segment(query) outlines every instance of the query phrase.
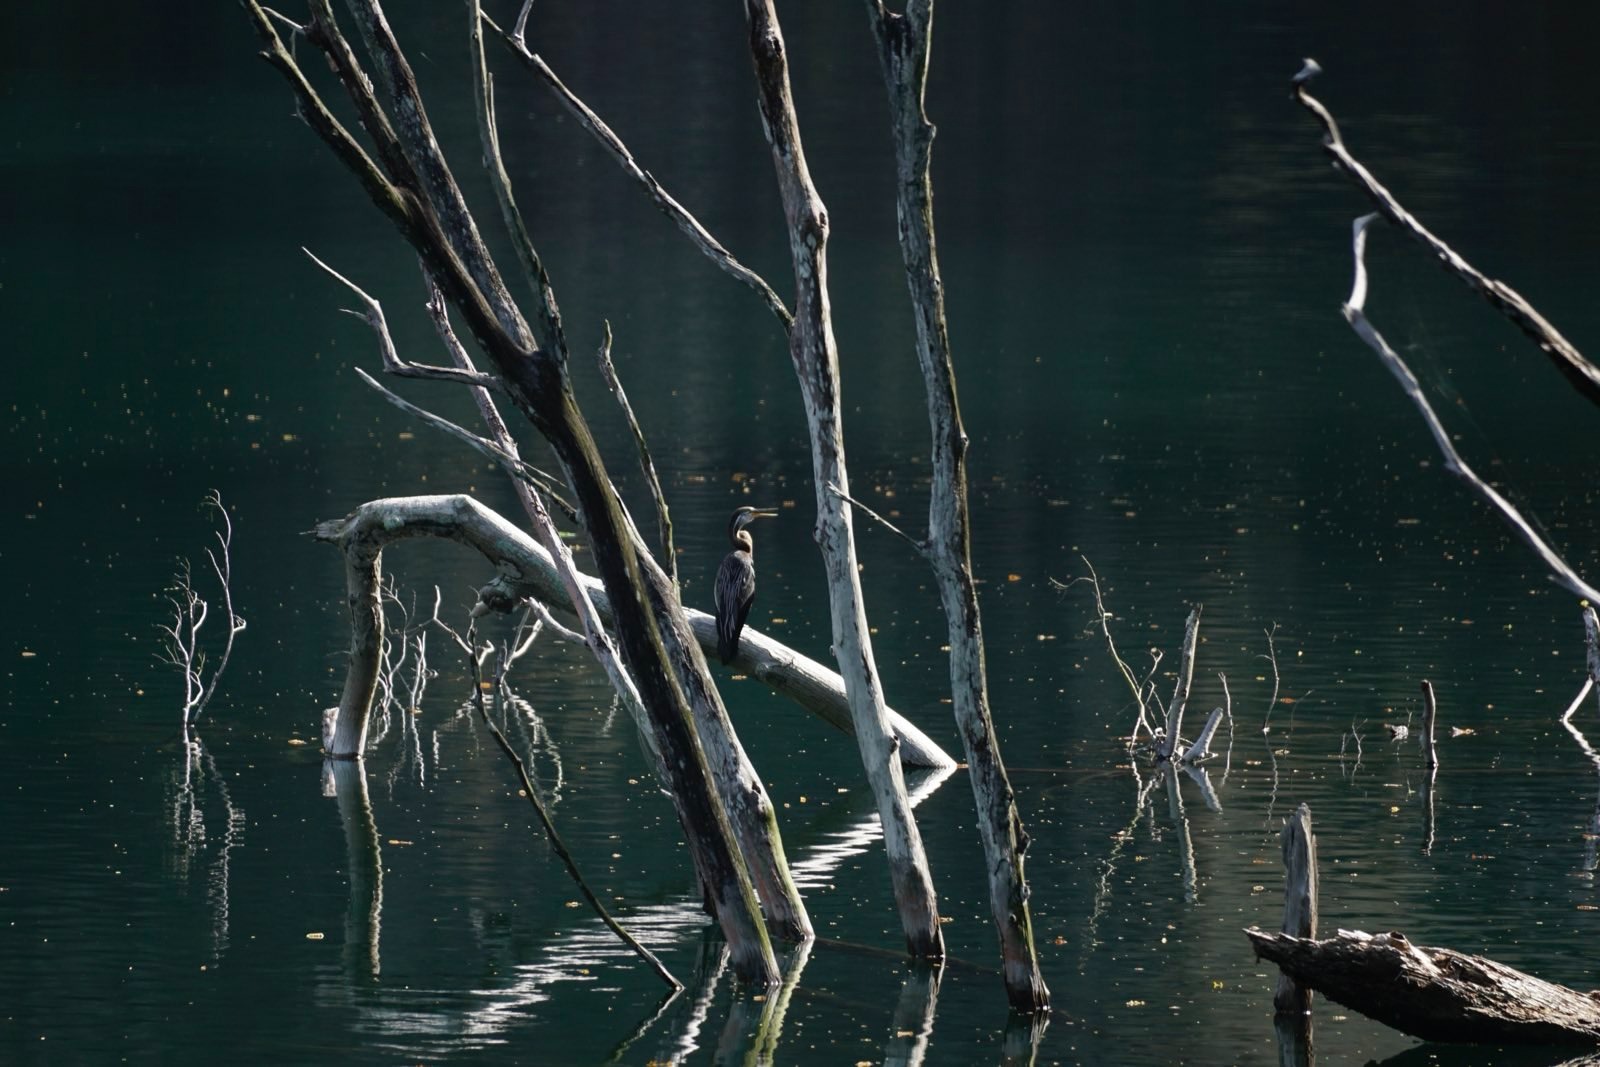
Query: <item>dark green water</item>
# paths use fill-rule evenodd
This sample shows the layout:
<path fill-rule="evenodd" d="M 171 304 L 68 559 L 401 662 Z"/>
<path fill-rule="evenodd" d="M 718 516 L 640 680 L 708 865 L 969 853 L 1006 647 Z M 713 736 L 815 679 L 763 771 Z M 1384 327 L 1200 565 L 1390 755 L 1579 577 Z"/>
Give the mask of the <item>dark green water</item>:
<path fill-rule="evenodd" d="M 1358 154 L 1425 220 L 1482 268 L 1513 283 L 1582 347 L 1596 348 L 1597 104 L 1588 67 L 1595 13 L 1469 5 L 1427 14 L 1346 5 L 1312 17 L 1261 4 L 1214 9 L 953 5 L 942 8 L 933 88 L 938 222 L 973 468 L 992 695 L 1029 832 L 1036 929 L 1057 1009 L 1037 1048 L 1038 1063 L 1275 1063 L 1268 969 L 1253 962 L 1240 928 L 1278 922 L 1280 818 L 1302 800 L 1314 808 L 1323 864 L 1323 926 L 1385 930 L 1488 955 L 1583 989 L 1596 986 L 1595 767 L 1557 722 L 1584 675 L 1577 608 L 1441 469 L 1414 411 L 1337 315 L 1349 285 L 1348 223 L 1366 204 L 1322 161 L 1318 132 L 1284 89 L 1305 53 L 1330 71 L 1318 87 Z M 323 794 L 315 724 L 337 695 L 346 640 L 340 561 L 299 533 L 376 495 L 468 490 L 509 511 L 500 476 L 373 397 L 351 371 L 377 364 L 369 336 L 298 250 L 304 244 L 384 300 L 402 348 L 433 359 L 411 257 L 301 124 L 234 5 L 174 5 L 157 12 L 76 4 L 9 8 L 0 19 L 0 313 L 5 321 L 0 710 L 0 1057 L 4 1062 L 716 1062 L 746 1060 L 760 1008 L 734 993 L 698 911 L 677 828 L 597 670 L 578 650 L 546 640 L 517 675 L 532 710 L 514 723 L 569 843 L 605 896 L 692 987 L 657 1016 L 660 989 L 581 908 L 482 728 L 460 713 L 464 674 L 444 652 L 415 729 L 392 729 L 365 763 L 383 873 L 375 918 L 359 823 Z M 826 596 L 809 530 L 810 469 L 796 387 L 779 334 L 757 302 L 706 263 L 516 69 L 504 64 L 498 84 L 511 166 L 578 346 L 588 350 L 611 319 L 619 364 L 669 482 L 690 600 L 706 607 L 728 509 L 740 502 L 798 504 L 761 534 L 760 626 L 818 657 L 827 654 Z M 747 681 L 724 693 L 775 798 L 817 927 L 834 941 L 813 951 L 786 1012 L 773 1063 L 994 1063 L 1028 1045 L 1007 1028 L 966 781 L 924 782 L 920 808 L 952 951 L 925 1048 L 903 1032 L 924 1009 L 923 982 L 906 968 L 855 746 Z M 856 491 L 916 526 L 924 509 L 926 432 L 895 237 L 881 92 L 862 12 L 845 2 L 784 10 L 807 149 L 833 221 L 833 281 Z M 651 6 L 537 7 L 538 49 L 730 248 L 789 292 L 781 213 L 754 109 L 739 5 Z M 1423 376 L 1471 463 L 1505 486 L 1591 579 L 1597 541 L 1589 432 L 1596 418 L 1518 334 L 1392 233 L 1375 235 L 1370 315 Z M 1194 707 L 1211 708 L 1228 673 L 1237 717 L 1230 756 L 1209 771 L 1219 811 L 1188 778 L 1145 795 L 1118 742 L 1131 720 L 1083 595 L 1048 583 L 1082 574 L 1081 553 L 1102 573 L 1125 651 L 1174 647 L 1190 604 L 1206 604 Z M 162 591 L 177 555 L 199 558 L 209 531 L 198 501 L 213 487 L 230 503 L 242 637 L 222 692 L 201 724 L 205 758 L 186 771 L 173 674 L 154 661 Z M 890 700 L 953 750 L 939 606 L 924 567 L 890 536 L 861 528 L 864 578 Z M 455 4 L 391 7 L 469 192 L 485 210 Z M 1439 687 L 1443 721 L 1476 732 L 1444 742 L 1429 854 L 1418 749 L 1386 742 L 1381 723 L 1408 720 L 1423 676 Z M 1319 1003 L 1315 1045 L 1322 1064 L 1451 1055 Z M 388 568 L 460 618 L 483 569 L 448 547 L 404 546 Z M 630 472 L 628 442 L 588 368 L 579 386 L 616 469 Z M 1263 735 L 1271 686 L 1264 631 L 1275 624 L 1284 696 Z M 416 385 L 407 394 L 465 417 L 461 396 Z"/>

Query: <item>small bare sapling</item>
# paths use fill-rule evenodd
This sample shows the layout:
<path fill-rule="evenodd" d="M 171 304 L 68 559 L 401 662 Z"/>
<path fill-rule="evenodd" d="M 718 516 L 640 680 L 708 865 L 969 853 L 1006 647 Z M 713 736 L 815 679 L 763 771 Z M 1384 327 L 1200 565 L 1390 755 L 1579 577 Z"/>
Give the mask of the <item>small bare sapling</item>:
<path fill-rule="evenodd" d="M 246 628 L 245 620 L 235 613 L 231 592 L 231 556 L 232 524 L 218 491 L 212 490 L 203 503 L 214 510 L 222 528 L 213 532 L 217 545 L 206 549 L 206 556 L 219 586 L 223 609 L 227 617 L 227 632 L 213 668 L 207 676 L 207 653 L 200 643 L 200 634 L 209 616 L 209 602 L 196 592 L 190 561 L 185 558 L 178 561 L 172 584 L 164 592 L 172 611 L 172 622 L 158 625 L 163 640 L 158 659 L 178 669 L 183 678 L 182 722 L 186 728 L 196 722 L 215 694 L 230 657 L 236 636 Z"/>

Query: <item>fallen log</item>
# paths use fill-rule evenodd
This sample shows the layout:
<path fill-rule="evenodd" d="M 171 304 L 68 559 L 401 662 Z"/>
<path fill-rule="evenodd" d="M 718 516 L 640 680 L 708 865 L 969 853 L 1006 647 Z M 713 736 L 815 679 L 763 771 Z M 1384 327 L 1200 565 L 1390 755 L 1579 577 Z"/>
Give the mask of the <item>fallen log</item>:
<path fill-rule="evenodd" d="M 558 607 L 568 603 L 552 558 L 533 538 L 487 507 L 465 495 L 387 498 L 365 503 L 343 518 L 319 523 L 310 536 L 342 547 L 346 554 L 348 597 L 358 611 L 345 693 L 332 726 L 352 738 L 363 736 L 376 669 L 375 625 L 376 557 L 389 542 L 429 536 L 453 540 L 477 549 L 500 571 L 497 577 L 479 593 L 486 601 L 499 599 L 506 607 L 529 595 Z M 748 626 L 743 630 L 733 669 L 749 675 L 845 733 L 854 732 L 841 677 L 821 664 Z M 910 721 L 889 708 L 900 760 L 908 767 L 954 767 L 956 761 Z M 695 638 L 705 650 L 717 647 L 715 617 L 688 607 L 684 610 Z M 611 601 L 597 578 L 579 575 L 598 612 L 608 624 L 613 618 Z M 340 752 L 360 752 L 358 746 L 335 749 Z"/>
<path fill-rule="evenodd" d="M 1374 935 L 1345 929 L 1328 939 L 1300 938 L 1253 928 L 1246 930 L 1257 957 L 1271 961 L 1302 984 L 1351 1009 L 1405 1033 L 1430 1041 L 1500 1044 L 1600 1045 L 1600 991 L 1585 993 L 1545 981 L 1495 961 L 1442 948 L 1416 945 L 1397 932 Z"/>

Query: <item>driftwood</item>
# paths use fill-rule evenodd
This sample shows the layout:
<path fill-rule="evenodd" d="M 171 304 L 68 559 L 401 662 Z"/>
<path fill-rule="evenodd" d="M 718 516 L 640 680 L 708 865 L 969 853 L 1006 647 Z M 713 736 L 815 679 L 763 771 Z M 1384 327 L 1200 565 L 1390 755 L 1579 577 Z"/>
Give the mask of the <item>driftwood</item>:
<path fill-rule="evenodd" d="M 366 503 L 346 517 L 320 523 L 311 536 L 344 547 L 355 605 L 364 605 L 368 584 L 378 582 L 376 560 L 367 558 L 391 541 L 430 535 L 455 540 L 480 551 L 501 572 L 484 593 L 509 605 L 527 596 L 560 604 L 564 593 L 551 558 L 531 537 L 471 497 L 455 495 L 382 499 Z M 851 732 L 851 721 L 841 679 L 825 667 L 748 626 L 743 630 L 734 668 L 750 675 L 840 730 Z M 378 653 L 364 625 L 372 616 L 364 609 L 354 617 L 358 624 L 350 664 L 345 701 L 335 713 L 339 736 L 356 735 L 372 699 L 349 701 L 350 693 L 363 690 L 366 662 L 376 676 Z M 953 768 L 956 762 L 911 722 L 891 710 L 901 761 L 911 767 Z M 715 617 L 692 609 L 685 609 L 695 639 L 704 650 L 716 647 Z M 611 604 L 598 580 L 583 574 L 580 578 L 602 619 L 611 619 Z"/>
<path fill-rule="evenodd" d="M 1551 983 L 1486 958 L 1411 943 L 1402 933 L 1369 934 L 1342 930 L 1332 938 L 1320 940 L 1246 930 L 1258 957 L 1275 963 L 1301 983 L 1358 1012 L 1401 1031 L 1426 1040 L 1494 1044 L 1600 1044 L 1600 997 Z"/>
<path fill-rule="evenodd" d="M 810 437 L 817 512 L 815 532 L 828 580 L 834 651 L 849 699 L 862 761 L 879 810 L 895 899 L 907 945 L 914 958 L 940 958 L 945 953 L 933 882 L 921 836 L 910 807 L 874 656 L 861 585 L 850 509 L 840 495 L 849 491 L 844 439 L 839 357 L 831 319 L 826 251 L 830 220 L 808 170 L 790 84 L 787 51 L 773 0 L 745 0 L 749 46 L 755 69 L 758 106 L 774 163 L 787 226 L 796 293 L 789 347 L 802 397 Z"/>
<path fill-rule="evenodd" d="M 928 537 L 920 549 L 935 573 L 947 622 L 952 703 L 970 773 L 987 865 L 991 913 L 999 935 L 1008 998 L 1013 1008 L 1027 1013 L 1047 1010 L 1051 999 L 1037 961 L 1023 859 L 1029 841 L 1001 755 L 988 697 L 983 633 L 971 560 L 971 530 L 966 463 L 969 441 L 961 420 L 934 232 L 931 152 L 935 129 L 923 109 L 931 47 L 934 0 L 910 0 L 902 15 L 889 10 L 881 0 L 865 0 L 888 93 L 897 169 L 896 191 L 900 244 L 915 317 L 918 361 L 924 377 L 932 440 Z"/>

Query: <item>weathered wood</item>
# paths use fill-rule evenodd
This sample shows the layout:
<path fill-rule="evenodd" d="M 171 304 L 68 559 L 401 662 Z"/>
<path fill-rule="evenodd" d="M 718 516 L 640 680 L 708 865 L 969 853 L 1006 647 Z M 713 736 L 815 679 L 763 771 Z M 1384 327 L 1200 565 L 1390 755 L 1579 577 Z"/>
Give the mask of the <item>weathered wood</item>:
<path fill-rule="evenodd" d="M 1202 605 L 1196 605 L 1187 618 L 1180 657 L 1180 664 L 1172 698 L 1168 706 L 1163 734 L 1156 747 L 1156 758 L 1161 759 L 1172 759 L 1180 740 L 1183 714 L 1191 686 Z"/>
<path fill-rule="evenodd" d="M 1195 740 L 1182 754 L 1180 761 L 1187 764 L 1195 763 L 1211 756 L 1209 746 L 1224 716 L 1224 708 L 1219 706 L 1215 708 L 1208 718 L 1202 730 Z"/>
<path fill-rule="evenodd" d="M 432 536 L 453 540 L 480 551 L 500 574 L 482 593 L 510 604 L 527 595 L 554 605 L 566 603 L 564 590 L 549 554 L 527 534 L 469 496 L 449 495 L 382 499 L 368 502 L 344 518 L 322 522 L 311 532 L 316 539 L 341 546 L 372 538 L 382 546 L 401 539 Z M 748 626 L 742 632 L 739 653 L 732 665 L 841 731 L 851 733 L 853 728 L 841 678 L 821 664 Z M 901 762 L 909 767 L 954 768 L 957 763 L 911 722 L 890 709 Z M 716 648 L 716 618 L 686 607 L 686 624 L 702 652 Z M 341 704 L 333 718 L 347 729 L 357 728 L 371 705 L 371 696 Z M 598 579 L 580 572 L 578 577 L 603 621 L 613 617 L 610 601 Z"/>
<path fill-rule="evenodd" d="M 1433 688 L 1429 680 L 1422 680 L 1421 687 L 1423 702 L 1423 742 L 1425 763 L 1431 769 L 1436 769 L 1438 765 L 1435 736 L 1437 707 Z"/>
<path fill-rule="evenodd" d="M 1496 961 L 1443 948 L 1415 945 L 1400 933 L 1370 934 L 1341 930 L 1334 937 L 1320 940 L 1245 930 L 1258 957 L 1275 963 L 1301 983 L 1358 1012 L 1401 1031 L 1425 1040 L 1493 1044 L 1600 1044 L 1600 998 L 1536 978 Z"/>
<path fill-rule="evenodd" d="M 1315 1067 L 1315 1054 L 1313 1036 L 1313 1016 L 1307 1012 L 1293 1015 L 1279 1014 L 1274 1016 L 1274 1031 L 1278 1052 L 1279 1067 Z"/>
<path fill-rule="evenodd" d="M 1047 1011 L 1051 998 L 1038 965 L 1023 858 L 1029 841 L 1003 761 L 989 702 L 981 618 L 971 559 L 971 531 L 966 464 L 969 440 L 962 424 L 935 239 L 930 162 L 935 129 L 924 109 L 934 10 L 933 0 L 910 0 L 903 15 L 891 11 L 879 0 L 867 0 L 869 21 L 875 36 L 888 97 L 897 168 L 896 197 L 900 245 L 915 318 L 917 356 L 924 380 L 932 441 L 929 522 L 925 553 L 935 573 L 946 618 L 953 709 L 966 755 L 989 877 L 990 908 L 999 938 L 1008 999 L 1016 1011 Z"/>
<path fill-rule="evenodd" d="M 345 87 L 364 101 L 357 113 L 383 112 L 404 158 L 404 170 L 385 174 L 322 102 L 258 2 L 244 0 L 269 60 L 289 81 L 303 117 L 362 184 L 372 201 L 398 226 L 469 327 L 509 398 L 549 442 L 567 473 L 601 578 L 614 599 L 616 631 L 625 661 L 639 689 L 672 782 L 678 813 L 702 884 L 708 891 L 740 977 L 757 985 L 776 985 L 779 974 L 748 871 L 720 801 L 693 722 L 693 714 L 655 620 L 657 591 L 646 587 L 626 520 L 589 427 L 575 399 L 564 359 L 540 348 L 500 278 L 434 136 L 412 72 L 376 0 L 347 0 L 377 74 L 372 84 L 353 78 Z"/>
<path fill-rule="evenodd" d="M 1584 604 L 1583 611 L 1586 645 L 1586 664 L 1589 681 L 1600 691 L 1600 618 L 1592 604 Z"/>
<path fill-rule="evenodd" d="M 1282 855 L 1285 867 L 1285 897 L 1282 933 L 1299 938 L 1316 938 L 1318 916 L 1318 883 L 1316 841 L 1312 832 L 1310 808 L 1302 802 L 1291 818 L 1287 820 L 1281 834 Z M 1311 1008 L 1311 989 L 1299 983 L 1286 970 L 1281 972 L 1275 988 L 1274 999 L 1275 1010 L 1280 1013 L 1305 1013 Z"/>
<path fill-rule="evenodd" d="M 850 492 L 844 445 L 839 359 L 831 318 L 826 251 L 829 218 L 808 170 L 793 101 L 784 39 L 772 0 L 745 0 L 759 109 L 774 163 L 786 220 L 797 294 L 789 339 L 791 357 L 800 386 L 810 436 L 817 515 L 815 531 L 828 580 L 834 649 L 849 699 L 863 764 L 878 806 L 895 898 L 908 948 L 915 958 L 940 958 L 945 954 L 934 887 L 921 837 L 909 804 L 872 647 L 858 568 L 850 507 L 828 487 Z"/>

